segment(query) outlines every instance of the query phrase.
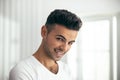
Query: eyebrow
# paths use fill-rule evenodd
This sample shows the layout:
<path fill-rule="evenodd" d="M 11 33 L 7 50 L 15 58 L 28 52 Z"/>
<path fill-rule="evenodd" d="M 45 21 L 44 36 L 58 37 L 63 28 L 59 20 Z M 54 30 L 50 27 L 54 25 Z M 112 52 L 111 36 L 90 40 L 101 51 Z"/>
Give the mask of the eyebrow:
<path fill-rule="evenodd" d="M 57 35 L 58 37 L 62 37 L 66 42 L 67 39 L 62 35 Z M 71 40 L 73 41 L 69 41 L 71 42 L 75 42 L 75 40 Z"/>

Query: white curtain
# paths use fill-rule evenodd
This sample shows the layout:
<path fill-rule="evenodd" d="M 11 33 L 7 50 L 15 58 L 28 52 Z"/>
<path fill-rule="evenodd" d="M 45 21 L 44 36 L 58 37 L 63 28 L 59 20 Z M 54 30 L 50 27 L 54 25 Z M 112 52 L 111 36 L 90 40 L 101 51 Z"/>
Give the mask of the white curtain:
<path fill-rule="evenodd" d="M 41 19 L 42 18 L 41 15 L 42 10 L 41 7 L 41 0 L 0 0 L 0 80 L 7 80 L 8 78 L 9 72 L 12 67 L 13 66 L 20 60 L 32 54 L 38 48 L 40 41 L 40 24 L 42 24 Z"/>

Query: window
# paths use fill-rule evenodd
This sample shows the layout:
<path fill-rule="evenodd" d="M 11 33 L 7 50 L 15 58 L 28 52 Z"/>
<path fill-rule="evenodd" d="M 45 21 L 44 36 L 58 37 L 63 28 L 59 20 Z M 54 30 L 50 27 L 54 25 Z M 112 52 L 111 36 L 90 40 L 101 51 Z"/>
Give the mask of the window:
<path fill-rule="evenodd" d="M 86 23 L 84 26 L 83 30 L 81 30 L 81 50 L 82 62 L 82 66 L 83 80 L 109 80 L 109 76 L 110 74 L 109 75 L 110 66 L 109 68 L 110 62 L 109 62 L 110 57 L 109 46 L 109 28 L 110 30 L 109 21 L 107 20 L 103 20 L 99 21 L 87 22 Z"/>
<path fill-rule="evenodd" d="M 114 60 L 111 57 L 112 53 L 111 51 L 112 37 L 111 20 L 112 19 L 98 19 L 96 20 L 88 21 L 84 22 L 83 26 L 80 31 L 76 44 L 74 44 L 72 48 L 68 53 L 69 53 L 67 57 L 67 61 L 69 66 L 70 66 L 72 77 L 73 75 L 74 80 L 110 80 L 111 76 L 110 78 L 111 73 L 113 75 L 111 72 L 112 72 L 111 67 L 111 63 L 112 65 L 111 59 Z"/>

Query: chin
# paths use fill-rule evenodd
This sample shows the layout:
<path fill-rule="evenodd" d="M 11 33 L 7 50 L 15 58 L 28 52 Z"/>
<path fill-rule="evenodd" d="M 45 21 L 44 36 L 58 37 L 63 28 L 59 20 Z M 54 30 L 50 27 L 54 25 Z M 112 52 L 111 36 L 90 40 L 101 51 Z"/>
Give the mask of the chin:
<path fill-rule="evenodd" d="M 53 60 L 57 61 L 61 60 L 61 58 L 56 58 Z"/>

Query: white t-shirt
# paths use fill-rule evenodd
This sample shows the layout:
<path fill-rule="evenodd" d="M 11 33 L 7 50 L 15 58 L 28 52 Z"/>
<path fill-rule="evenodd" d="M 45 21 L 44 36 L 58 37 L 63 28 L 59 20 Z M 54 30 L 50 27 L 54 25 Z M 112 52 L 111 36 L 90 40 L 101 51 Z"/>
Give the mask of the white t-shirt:
<path fill-rule="evenodd" d="M 27 59 L 22 61 L 18 64 L 10 71 L 9 80 L 73 80 L 69 77 L 71 77 L 69 74 L 68 68 L 65 64 L 60 61 L 57 62 L 59 67 L 58 73 L 56 74 L 55 74 L 51 72 L 45 67 L 33 56 L 32 56 Z"/>

